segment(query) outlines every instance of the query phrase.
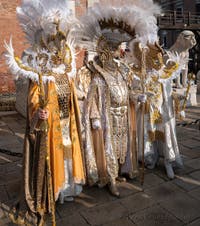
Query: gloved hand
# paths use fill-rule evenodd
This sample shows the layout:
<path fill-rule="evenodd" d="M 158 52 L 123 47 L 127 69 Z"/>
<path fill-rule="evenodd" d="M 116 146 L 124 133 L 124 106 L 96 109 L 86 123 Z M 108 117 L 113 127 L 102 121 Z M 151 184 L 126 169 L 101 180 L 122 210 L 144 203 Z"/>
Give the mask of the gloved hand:
<path fill-rule="evenodd" d="M 100 129 L 101 128 L 101 124 L 99 119 L 92 119 L 92 128 L 95 129 Z"/>
<path fill-rule="evenodd" d="M 140 94 L 138 97 L 138 101 L 142 103 L 145 103 L 147 99 L 147 95 L 145 94 Z"/>
<path fill-rule="evenodd" d="M 38 110 L 38 114 L 39 118 L 43 120 L 47 120 L 49 116 L 49 111 L 47 109 L 43 109 L 39 108 Z"/>
<path fill-rule="evenodd" d="M 180 116 L 183 120 L 186 116 L 185 113 L 186 112 L 182 110 L 180 113 Z"/>

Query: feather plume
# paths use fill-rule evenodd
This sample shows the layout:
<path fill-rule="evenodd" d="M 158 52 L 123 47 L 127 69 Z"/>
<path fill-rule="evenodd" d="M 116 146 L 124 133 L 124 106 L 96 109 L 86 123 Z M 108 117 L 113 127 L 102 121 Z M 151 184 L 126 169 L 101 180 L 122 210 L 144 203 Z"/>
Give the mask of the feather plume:
<path fill-rule="evenodd" d="M 71 26 L 76 22 L 74 17 L 71 14 L 68 8 L 68 2 L 70 1 L 64 0 L 37 0 L 31 1 L 33 0 L 23 0 L 21 6 L 16 9 L 18 18 L 21 26 L 25 34 L 27 39 L 31 45 L 36 44 L 36 36 L 41 35 L 43 39 L 45 36 L 54 34 L 56 30 L 56 26 L 54 23 L 55 19 L 60 21 L 60 28 L 64 34 L 67 34 Z"/>
<path fill-rule="evenodd" d="M 89 51 L 94 52 L 96 51 L 96 47 L 99 37 L 104 36 L 110 43 L 115 44 L 125 41 L 129 41 L 134 38 L 137 38 L 144 46 L 148 42 L 153 43 L 158 40 L 157 32 L 158 30 L 156 17 L 161 11 L 158 5 L 154 4 L 152 0 L 125 0 L 127 1 L 120 0 L 116 0 L 106 1 L 106 0 L 99 3 L 95 3 L 92 8 L 91 6 L 88 10 L 87 14 L 81 18 L 82 26 L 74 28 L 74 34 L 76 42 L 80 47 L 85 48 Z"/>
<path fill-rule="evenodd" d="M 12 44 L 12 39 L 10 39 L 9 44 L 5 42 L 5 44 L 4 45 L 7 51 L 7 52 L 5 55 L 7 64 L 12 73 L 13 74 L 17 77 L 15 77 L 16 79 L 20 76 L 22 76 L 35 82 L 39 83 L 39 78 L 38 73 L 34 72 L 34 69 L 30 70 L 32 69 L 27 70 L 23 68 L 25 67 L 20 67 L 17 61 L 16 60 L 14 53 L 14 50 Z M 55 78 L 52 76 L 43 75 L 43 77 L 42 78 L 44 83 L 49 82 L 55 82 Z M 25 66 L 26 68 L 26 65 L 22 65 Z"/>
<path fill-rule="evenodd" d="M 76 67 L 75 58 L 76 56 L 73 37 L 70 33 L 70 29 L 74 24 L 78 24 L 78 22 L 75 18 L 71 13 L 68 6 L 69 2 L 68 0 L 34 0 L 22 0 L 21 6 L 16 9 L 18 19 L 23 30 L 26 36 L 27 41 L 31 46 L 34 55 L 34 51 L 38 51 L 39 49 L 46 48 L 48 49 L 48 44 L 50 37 L 52 37 L 56 34 L 58 30 L 64 35 L 66 43 L 69 47 L 71 52 L 72 61 L 71 66 L 72 70 L 67 74 L 71 77 L 74 77 L 76 73 Z M 10 62 L 9 67 L 14 66 L 16 62 L 14 56 L 11 52 L 7 54 L 7 62 Z M 16 67 L 14 67 L 15 70 L 12 72 L 18 72 Z M 9 49 L 9 44 L 4 46 Z"/>
<path fill-rule="evenodd" d="M 166 51 L 167 56 L 168 58 L 166 62 L 167 65 L 170 62 L 176 62 L 178 65 L 177 69 L 173 74 L 171 77 L 171 79 L 175 79 L 180 76 L 181 71 L 184 67 L 185 69 L 185 64 L 187 64 L 189 60 L 189 58 L 185 56 L 183 56 L 180 54 L 177 53 L 179 52 Z"/>

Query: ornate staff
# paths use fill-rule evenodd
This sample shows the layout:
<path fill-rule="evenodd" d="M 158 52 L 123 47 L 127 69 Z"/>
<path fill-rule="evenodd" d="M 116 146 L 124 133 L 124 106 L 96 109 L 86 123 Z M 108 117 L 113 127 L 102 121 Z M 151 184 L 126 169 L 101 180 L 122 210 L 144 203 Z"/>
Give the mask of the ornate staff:
<path fill-rule="evenodd" d="M 45 158 L 47 169 L 47 179 L 48 193 L 48 197 L 50 205 L 52 218 L 52 226 L 56 226 L 55 209 L 55 205 L 53 189 L 52 174 L 51 169 L 50 154 L 50 150 L 48 147 L 48 132 L 49 128 L 48 121 L 46 120 L 41 120 L 40 124 L 39 125 L 39 129 L 42 133 L 40 134 L 42 135 L 41 144 L 39 145 L 43 146 L 44 145 L 46 153 L 46 160 Z M 47 64 L 43 62 L 41 65 L 41 72 L 38 73 L 39 83 L 39 91 L 40 89 L 39 98 L 39 105 L 41 109 L 45 109 L 48 103 L 48 100 L 45 95 L 45 91 L 43 81 L 43 74 L 44 68 L 46 65 Z M 39 58 L 42 57 L 47 57 L 47 61 L 48 59 L 48 55 L 46 54 L 39 54 Z"/>
<path fill-rule="evenodd" d="M 145 48 L 142 48 L 142 55 L 141 62 L 142 60 L 141 69 L 141 77 L 142 93 L 145 94 L 146 92 L 146 88 L 145 84 L 146 78 L 146 56 L 147 48 L 143 47 Z M 144 123 L 145 107 L 145 103 L 143 102 L 141 103 L 142 119 L 142 139 L 143 137 L 142 142 L 142 168 L 141 181 L 141 185 L 143 185 L 144 181 L 144 169 L 145 167 L 144 168 L 145 163 L 143 162 L 145 162 L 144 155 L 145 150 L 143 149 L 145 148 L 144 145 Z"/>

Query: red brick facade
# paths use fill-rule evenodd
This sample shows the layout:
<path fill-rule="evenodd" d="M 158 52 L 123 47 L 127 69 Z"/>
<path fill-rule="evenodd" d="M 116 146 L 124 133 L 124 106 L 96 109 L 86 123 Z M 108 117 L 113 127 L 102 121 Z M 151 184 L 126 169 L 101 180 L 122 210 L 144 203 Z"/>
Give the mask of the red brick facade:
<path fill-rule="evenodd" d="M 16 7 L 20 4 L 20 0 L 1 0 L 0 5 L 0 93 L 3 93 L 14 92 L 15 89 L 13 81 L 13 76 L 9 73 L 5 64 L 4 54 L 5 50 L 4 45 L 4 39 L 8 42 L 12 34 L 13 44 L 17 55 L 20 55 L 22 50 L 24 47 L 24 42 L 23 33 L 22 33 L 17 20 L 16 17 L 15 11 Z"/>
<path fill-rule="evenodd" d="M 16 52 L 16 55 L 21 56 L 22 51 L 27 47 L 23 33 L 19 25 L 18 21 L 16 17 L 16 7 L 20 4 L 21 0 L 0 0 L 0 94 L 5 93 L 15 92 L 15 87 L 13 79 L 13 77 L 9 72 L 5 64 L 4 54 L 5 50 L 4 45 L 4 39 L 8 42 L 11 36 L 12 36 L 13 41 L 13 45 Z M 81 15 L 85 12 L 87 4 L 87 0 L 75 0 L 75 11 L 77 16 Z M 84 53 L 80 53 L 77 57 L 77 65 L 78 69 L 81 66 Z"/>

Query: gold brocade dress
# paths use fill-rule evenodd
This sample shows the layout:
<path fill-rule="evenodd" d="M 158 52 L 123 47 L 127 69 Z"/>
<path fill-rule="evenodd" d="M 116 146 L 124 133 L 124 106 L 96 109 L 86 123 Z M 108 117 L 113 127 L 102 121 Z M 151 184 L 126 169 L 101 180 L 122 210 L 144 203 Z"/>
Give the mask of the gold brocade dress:
<path fill-rule="evenodd" d="M 85 175 L 83 165 L 79 132 L 79 112 L 77 100 L 74 90 L 74 86 L 73 82 L 69 83 L 65 82 L 67 93 L 67 102 L 65 103 L 62 101 L 61 94 L 59 99 L 59 88 L 55 88 L 61 84 L 58 79 L 56 83 L 52 82 L 46 83 L 46 97 L 48 101 L 46 108 L 49 110 L 48 125 L 48 131 L 47 135 L 43 136 L 43 133 L 37 129 L 39 120 L 38 118 L 39 98 L 39 87 L 37 83 L 31 81 L 29 87 L 27 110 L 27 123 L 24 144 L 23 171 L 23 183 L 19 200 L 12 209 L 10 213 L 10 217 L 15 224 L 22 225 L 44 225 L 45 214 L 51 213 L 51 201 L 48 193 L 49 189 L 47 184 L 46 155 L 48 150 L 51 169 L 54 201 L 58 199 L 60 194 L 66 191 L 67 187 L 70 192 L 66 194 L 74 195 L 74 184 L 76 183 L 80 184 L 85 182 Z M 62 122 L 62 120 L 65 116 L 66 112 L 69 116 L 69 123 Z M 64 107 L 66 103 L 67 103 L 69 111 L 65 112 Z M 70 146 L 66 144 L 65 139 L 69 140 L 70 136 Z M 63 104 L 63 108 L 61 109 L 58 104 L 62 102 Z M 66 161 L 69 163 L 70 167 L 66 166 Z M 70 151 L 65 149 L 70 147 Z M 71 89 L 69 94 L 69 85 Z"/>
<path fill-rule="evenodd" d="M 80 194 L 82 190 L 82 185 L 84 182 L 84 178 L 80 179 L 73 176 L 73 153 L 72 142 L 70 132 L 70 110 L 72 106 L 71 105 L 71 88 L 70 83 L 67 77 L 65 76 L 57 75 L 53 75 L 56 79 L 55 86 L 56 84 L 56 88 L 58 95 L 58 99 L 60 118 L 60 123 L 61 127 L 63 144 L 64 156 L 64 161 L 65 181 L 64 186 L 62 190 L 60 192 L 60 201 L 62 204 L 65 198 L 66 197 L 70 197 L 75 196 Z M 80 163 L 81 168 L 82 164 Z M 76 138 L 79 139 L 79 137 Z"/>
<path fill-rule="evenodd" d="M 135 129 L 136 127 L 134 107 L 131 100 L 128 86 L 126 80 L 126 70 L 120 67 L 120 71 L 106 71 L 95 63 L 94 66 L 97 72 L 91 81 L 85 106 L 85 128 L 86 134 L 85 157 L 86 161 L 87 177 L 89 184 L 99 183 L 105 184 L 115 180 L 120 174 L 127 174 L 132 176 L 136 176 L 138 172 L 137 169 L 136 136 Z M 98 124 L 100 125 L 98 129 L 93 129 L 93 122 L 95 125 L 95 121 L 99 121 Z M 101 138 L 95 139 L 95 136 L 102 137 L 102 143 L 97 141 Z"/>

